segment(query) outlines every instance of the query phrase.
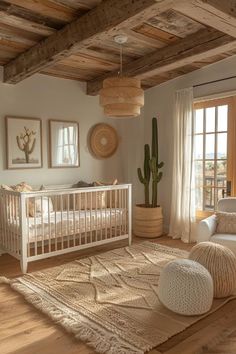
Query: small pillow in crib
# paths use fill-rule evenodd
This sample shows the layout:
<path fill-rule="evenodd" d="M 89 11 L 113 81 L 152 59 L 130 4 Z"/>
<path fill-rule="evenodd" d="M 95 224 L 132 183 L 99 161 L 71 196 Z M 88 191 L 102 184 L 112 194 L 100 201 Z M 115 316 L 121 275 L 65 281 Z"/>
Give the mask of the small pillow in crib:
<path fill-rule="evenodd" d="M 110 183 L 106 183 L 98 181 L 96 181 L 94 182 L 94 186 L 104 186 L 109 185 L 107 186 L 112 185 L 117 185 L 118 184 L 118 180 L 116 179 L 114 180 Z"/>
<path fill-rule="evenodd" d="M 20 192 L 29 192 L 33 190 L 33 188 L 25 182 L 20 182 L 22 183 L 17 184 L 14 188 L 15 191 Z"/>
<path fill-rule="evenodd" d="M 44 216 L 50 214 L 53 210 L 53 206 L 52 199 L 49 197 L 44 197 L 40 198 L 36 198 L 35 201 L 35 208 L 37 215 L 38 217 L 39 215 L 39 214 Z"/>
<path fill-rule="evenodd" d="M 230 213 L 226 212 L 216 212 L 217 227 L 216 230 L 217 233 L 228 234 L 236 234 L 236 213 L 234 212 Z"/>
<path fill-rule="evenodd" d="M 118 206 L 119 204 L 119 194 L 114 190 L 112 191 L 108 191 L 107 194 L 107 207 L 110 208 L 114 208 Z M 116 179 L 109 183 L 105 183 L 97 181 L 95 182 L 94 183 L 95 186 L 118 185 L 118 180 Z"/>
<path fill-rule="evenodd" d="M 75 208 L 83 210 L 93 208 L 91 209 L 96 209 L 106 208 L 106 195 L 104 191 L 99 192 L 85 196 L 86 193 L 81 193 L 77 195 L 75 204 Z M 80 181 L 76 184 L 72 186 L 75 188 L 83 188 L 92 187 L 96 186 L 95 182 L 93 183 L 88 183 L 84 181 Z"/>
<path fill-rule="evenodd" d="M 2 183 L 1 188 L 2 190 L 13 191 L 13 188 L 10 186 L 3 184 Z"/>
<path fill-rule="evenodd" d="M 32 187 L 25 182 L 22 182 L 14 186 L 14 191 L 21 192 L 30 192 L 34 189 Z M 34 206 L 32 201 L 29 197 L 29 202 L 27 204 L 27 215 L 32 217 L 33 215 L 34 217 Z"/>
<path fill-rule="evenodd" d="M 92 187 L 95 185 L 92 183 L 88 183 L 84 181 L 80 180 L 80 181 L 73 185 L 73 188 L 81 188 Z"/>

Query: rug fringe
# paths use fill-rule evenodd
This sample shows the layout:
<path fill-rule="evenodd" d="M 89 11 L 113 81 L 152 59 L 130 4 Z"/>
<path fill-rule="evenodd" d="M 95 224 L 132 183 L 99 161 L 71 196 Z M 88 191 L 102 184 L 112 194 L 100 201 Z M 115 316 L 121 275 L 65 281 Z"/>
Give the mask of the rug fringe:
<path fill-rule="evenodd" d="M 92 328 L 92 324 L 84 323 L 79 322 L 69 316 L 65 317 L 65 313 L 64 313 L 53 304 L 50 304 L 43 299 L 40 295 L 34 293 L 31 289 L 27 288 L 25 284 L 21 284 L 17 281 L 12 280 L 10 284 L 12 288 L 23 295 L 27 301 L 31 303 L 35 307 L 48 316 L 55 322 L 60 325 L 64 327 L 67 332 L 74 334 L 76 338 L 81 340 L 87 343 L 91 347 L 95 349 L 97 353 L 102 354 L 144 354 L 144 351 L 135 348 L 128 344 L 122 344 L 116 334 L 110 333 L 100 328 Z"/>

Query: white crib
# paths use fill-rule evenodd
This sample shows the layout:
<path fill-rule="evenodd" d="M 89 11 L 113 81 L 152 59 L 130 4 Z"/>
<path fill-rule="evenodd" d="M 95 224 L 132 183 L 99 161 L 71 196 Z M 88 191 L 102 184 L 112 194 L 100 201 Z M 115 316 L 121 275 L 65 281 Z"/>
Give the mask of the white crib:
<path fill-rule="evenodd" d="M 127 239 L 131 243 L 131 184 L 125 184 L 123 185 L 82 188 L 59 188 L 40 191 L 24 192 L 20 192 L 1 190 L 0 195 L 0 248 L 14 257 L 20 260 L 22 272 L 26 274 L 28 263 L 37 260 L 112 242 Z"/>

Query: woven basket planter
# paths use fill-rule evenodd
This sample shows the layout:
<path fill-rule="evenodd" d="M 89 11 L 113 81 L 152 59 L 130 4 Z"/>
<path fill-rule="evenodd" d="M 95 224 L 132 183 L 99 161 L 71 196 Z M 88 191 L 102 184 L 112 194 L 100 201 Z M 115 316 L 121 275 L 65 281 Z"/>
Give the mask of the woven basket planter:
<path fill-rule="evenodd" d="M 149 238 L 153 238 L 160 237 L 163 233 L 163 219 L 162 208 L 160 207 L 151 208 L 147 208 L 141 205 L 136 205 L 134 209 L 134 226 L 133 231 L 136 236 Z"/>

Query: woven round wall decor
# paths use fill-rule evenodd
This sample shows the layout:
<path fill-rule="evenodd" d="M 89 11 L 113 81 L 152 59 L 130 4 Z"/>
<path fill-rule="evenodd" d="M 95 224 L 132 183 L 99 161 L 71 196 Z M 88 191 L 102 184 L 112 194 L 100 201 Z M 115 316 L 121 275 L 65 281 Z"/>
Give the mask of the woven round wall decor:
<path fill-rule="evenodd" d="M 92 128 L 91 131 L 89 138 L 89 142 L 91 153 L 96 157 L 100 159 L 103 158 L 108 158 L 112 156 L 116 151 L 118 146 L 118 136 L 116 130 L 111 126 L 107 124 L 103 123 L 99 123 Z"/>

